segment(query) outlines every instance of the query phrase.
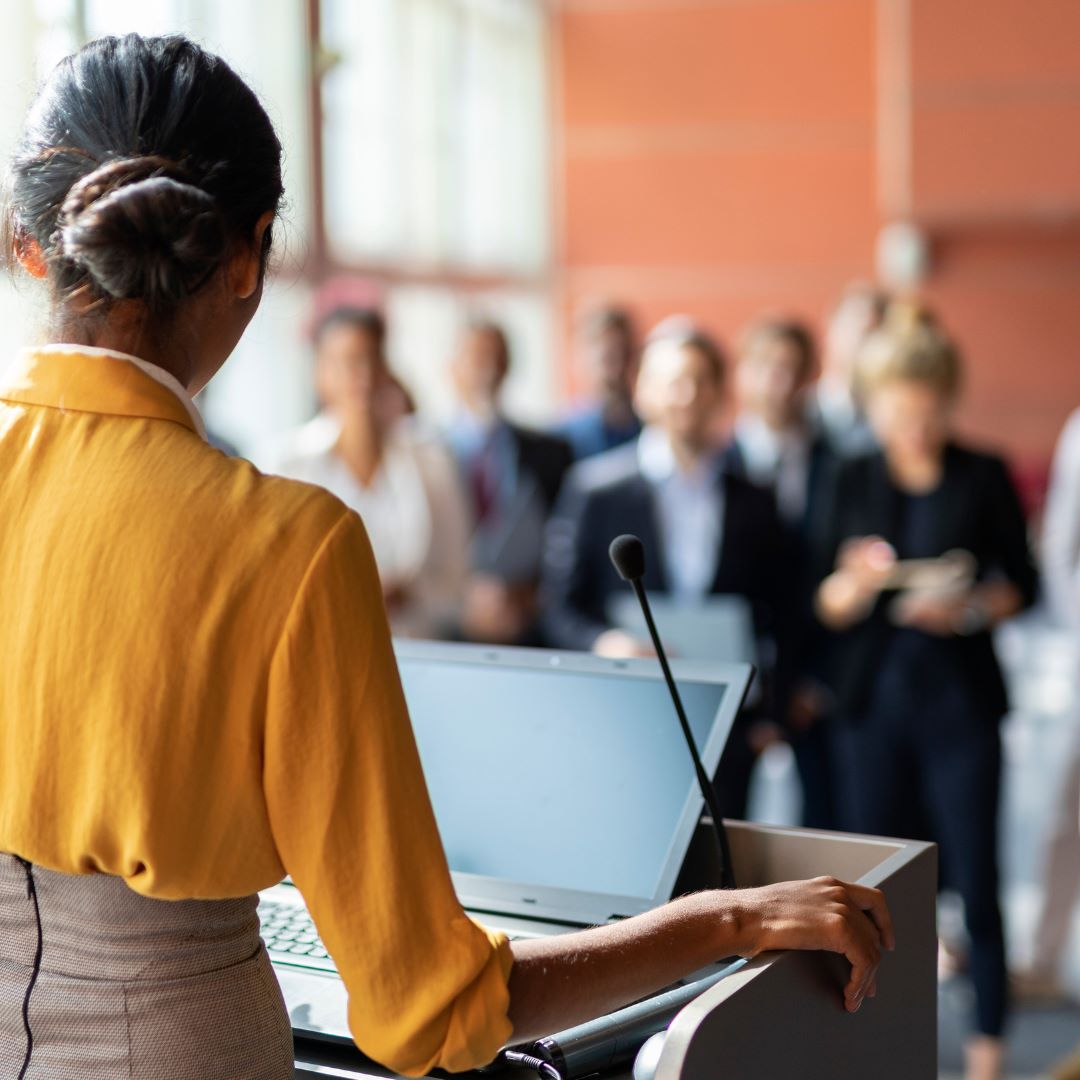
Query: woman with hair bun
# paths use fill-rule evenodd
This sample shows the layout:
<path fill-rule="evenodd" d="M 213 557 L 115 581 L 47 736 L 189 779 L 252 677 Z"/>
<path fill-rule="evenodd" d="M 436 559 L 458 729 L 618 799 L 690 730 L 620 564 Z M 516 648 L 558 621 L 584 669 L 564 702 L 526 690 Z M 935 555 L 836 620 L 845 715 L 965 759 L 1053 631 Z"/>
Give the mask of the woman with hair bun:
<path fill-rule="evenodd" d="M 997 831 L 1001 759 L 999 725 L 1007 709 L 1005 683 L 993 648 L 992 629 L 1033 602 L 1037 585 L 1022 509 L 1002 459 L 965 446 L 954 436 L 954 417 L 961 381 L 960 357 L 954 345 L 926 310 L 907 305 L 892 308 L 884 325 L 867 338 L 857 363 L 858 385 L 881 450 L 842 463 L 822 523 L 817 611 L 831 631 L 841 828 L 894 836 L 924 836 L 939 843 L 943 884 L 958 891 L 964 902 L 975 994 L 976 1034 L 968 1043 L 968 1080 L 991 1080 L 1000 1074 L 1007 992 L 1004 936 L 998 897 Z"/>
<path fill-rule="evenodd" d="M 554 939 L 513 943 L 469 920 L 455 897 L 406 713 L 373 557 L 360 519 L 324 489 L 261 473 L 208 447 L 192 397 L 225 362 L 259 304 L 281 192 L 281 147 L 258 99 L 224 62 L 181 37 L 95 40 L 54 69 L 32 109 L 11 171 L 10 252 L 49 292 L 48 344 L 26 351 L 0 390 L 0 652 L 6 663 L 0 686 L 0 1076 L 84 1080 L 168 1076 L 170 1080 L 276 1080 L 294 1075 L 289 1021 L 259 936 L 255 893 L 291 874 L 348 989 L 351 1030 L 361 1049 L 392 1069 L 413 1074 L 485 1064 L 506 1040 L 536 1037 L 641 997 L 720 957 L 778 947 L 831 948 L 853 961 L 845 999 L 852 1010 L 873 990 L 880 950 L 893 940 L 881 893 L 826 880 L 691 897 L 619 924 Z"/>

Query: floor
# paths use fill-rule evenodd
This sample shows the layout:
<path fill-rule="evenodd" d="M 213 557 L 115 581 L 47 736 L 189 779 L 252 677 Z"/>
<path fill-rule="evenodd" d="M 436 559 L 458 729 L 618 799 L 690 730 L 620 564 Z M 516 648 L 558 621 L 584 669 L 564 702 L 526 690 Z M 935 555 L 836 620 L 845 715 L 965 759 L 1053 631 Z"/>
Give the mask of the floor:
<path fill-rule="evenodd" d="M 1064 768 L 1075 740 L 1080 739 L 1080 710 L 1075 681 L 1080 675 L 1080 641 L 1048 626 L 1044 618 L 1037 613 L 1006 627 L 997 643 L 1009 675 L 1014 708 L 1004 727 L 1005 765 L 1002 833 L 1003 893 L 1011 966 L 1020 967 L 1029 959 L 1040 900 L 1044 844 Z M 1062 960 L 1062 978 L 1075 1003 L 1054 1007 L 1017 1006 L 1008 1033 L 1008 1080 L 1035 1080 L 1052 1076 L 1052 1066 L 1080 1044 L 1080 906 L 1074 911 L 1073 932 Z M 759 765 L 752 794 L 750 816 L 757 820 L 779 823 L 794 823 L 798 812 L 798 790 L 790 752 L 781 746 L 770 751 Z M 962 1071 L 962 1046 L 970 1009 L 969 988 L 961 978 L 941 984 L 939 996 L 939 1076 L 944 1080 L 959 1078 Z M 960 924 L 960 914 L 946 896 L 942 904 L 942 927 Z"/>

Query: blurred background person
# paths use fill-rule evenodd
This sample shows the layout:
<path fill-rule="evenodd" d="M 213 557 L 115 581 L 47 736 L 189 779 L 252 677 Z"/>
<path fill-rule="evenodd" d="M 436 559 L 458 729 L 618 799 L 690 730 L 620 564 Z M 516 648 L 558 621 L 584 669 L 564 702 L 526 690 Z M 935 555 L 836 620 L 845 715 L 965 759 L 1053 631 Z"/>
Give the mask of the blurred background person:
<path fill-rule="evenodd" d="M 1071 705 L 1072 731 L 1068 759 L 1057 795 L 1044 858 L 1042 892 L 1031 959 L 1027 968 L 1016 973 L 1013 983 L 1019 994 L 1033 1000 L 1060 1001 L 1067 996 L 1060 981 L 1061 967 L 1069 942 L 1072 919 L 1080 889 L 1080 687 L 1080 672 L 1075 673 Z M 1070 416 L 1057 445 L 1044 517 L 1042 543 L 1043 592 L 1051 615 L 1057 625 L 1076 635 L 1080 630 L 1080 409 Z M 1080 1076 L 1080 1058 L 1076 1059 L 1074 1075 Z"/>
<path fill-rule="evenodd" d="M 822 355 L 822 369 L 813 393 L 813 408 L 817 415 L 817 422 L 836 454 L 848 455 L 867 450 L 873 446 L 873 433 L 867 421 L 857 394 L 855 375 L 856 359 L 867 336 L 880 325 L 889 301 L 887 292 L 868 282 L 854 282 L 846 288 L 831 315 L 827 324 Z"/>
<path fill-rule="evenodd" d="M 959 355 L 949 338 L 930 321 L 906 306 L 892 311 L 886 324 L 867 339 L 859 358 L 859 385 L 880 449 L 842 464 L 822 531 L 821 565 L 829 568 L 816 597 L 821 620 L 836 633 L 832 654 L 838 717 L 836 737 L 843 828 L 882 835 L 921 836 L 940 844 L 941 883 L 962 896 L 970 945 L 970 969 L 975 991 L 975 1032 L 966 1047 L 969 1080 L 986 1080 L 1000 1075 L 1007 996 L 1005 945 L 1000 907 L 997 847 L 1001 760 L 999 726 L 1008 706 L 990 630 L 1034 601 L 1037 585 L 1020 504 L 1003 460 L 958 443 L 952 428 L 961 377 Z M 934 558 L 965 551 L 973 566 L 969 581 L 897 591 L 904 560 Z"/>
<path fill-rule="evenodd" d="M 752 324 L 744 333 L 737 356 L 734 375 L 736 417 L 728 455 L 728 465 L 754 483 L 773 492 L 782 521 L 796 536 L 808 537 L 814 510 L 819 509 L 820 494 L 827 479 L 831 457 L 827 440 L 807 408 L 816 368 L 815 346 L 810 331 L 798 321 L 780 318 L 764 318 Z"/>
<path fill-rule="evenodd" d="M 624 308 L 605 306 L 587 312 L 579 326 L 578 358 L 592 399 L 573 410 L 556 428 L 556 433 L 570 443 L 576 460 L 602 453 L 635 439 L 642 428 L 634 408 L 633 395 L 639 361 L 639 347 L 632 318 Z"/>
<path fill-rule="evenodd" d="M 736 420 L 726 459 L 730 470 L 773 493 L 794 557 L 792 695 L 785 726 L 796 758 L 802 790 L 802 821 L 807 827 L 835 828 L 825 720 L 830 698 L 822 684 L 823 647 L 821 629 L 812 611 L 814 584 L 811 566 L 811 536 L 835 462 L 828 440 L 807 405 L 816 372 L 816 352 L 811 331 L 798 320 L 768 316 L 752 323 L 742 336 L 735 366 Z"/>
<path fill-rule="evenodd" d="M 751 605 L 758 637 L 777 639 L 787 600 L 785 542 L 771 495 L 726 470 L 721 446 L 712 437 L 714 417 L 725 404 L 723 359 L 717 344 L 702 332 L 652 339 L 644 352 L 635 400 L 646 427 L 635 442 L 574 466 L 548 530 L 545 566 L 546 627 L 553 645 L 611 656 L 651 655 L 646 642 L 612 624 L 609 603 L 628 589 L 609 562 L 608 547 L 613 537 L 626 532 L 642 538 L 646 553 L 645 589 L 691 605 L 706 597 L 725 594 L 745 597 Z M 737 720 L 720 765 L 716 786 L 725 815 L 743 817 L 754 757 L 763 746 L 762 713 L 744 710 Z"/>
<path fill-rule="evenodd" d="M 392 375 L 385 354 L 386 327 L 382 314 L 372 308 L 344 307 L 328 308 L 314 330 L 316 391 L 323 411 L 292 438 L 273 471 L 326 488 L 357 512 L 363 520 L 373 547 L 393 632 L 407 636 L 428 637 L 446 636 L 458 616 L 468 568 L 468 508 L 453 457 L 434 435 L 410 418 L 411 400 L 403 385 Z"/>
<path fill-rule="evenodd" d="M 538 592 L 544 528 L 573 457 L 566 440 L 512 423 L 504 414 L 500 397 L 511 363 L 508 339 L 499 324 L 476 318 L 467 327 L 451 364 L 451 378 L 456 397 L 456 412 L 446 432 L 469 493 L 474 530 L 471 538 L 470 569 L 460 617 L 460 631 L 467 640 L 508 644 L 538 644 Z"/>

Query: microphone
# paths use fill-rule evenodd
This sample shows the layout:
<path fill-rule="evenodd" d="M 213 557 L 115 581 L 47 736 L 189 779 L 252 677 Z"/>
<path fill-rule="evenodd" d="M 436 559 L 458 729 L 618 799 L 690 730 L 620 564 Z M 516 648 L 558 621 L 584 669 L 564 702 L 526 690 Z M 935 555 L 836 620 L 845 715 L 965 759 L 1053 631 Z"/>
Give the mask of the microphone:
<path fill-rule="evenodd" d="M 641 607 L 695 770 L 702 796 L 712 818 L 720 859 L 721 883 L 723 888 L 735 888 L 735 883 L 727 835 L 717 803 L 714 789 L 703 767 L 667 657 L 657 630 L 642 582 L 645 570 L 645 554 L 643 542 L 635 535 L 623 534 L 612 540 L 609 549 L 609 557 L 620 576 L 631 585 Z"/>

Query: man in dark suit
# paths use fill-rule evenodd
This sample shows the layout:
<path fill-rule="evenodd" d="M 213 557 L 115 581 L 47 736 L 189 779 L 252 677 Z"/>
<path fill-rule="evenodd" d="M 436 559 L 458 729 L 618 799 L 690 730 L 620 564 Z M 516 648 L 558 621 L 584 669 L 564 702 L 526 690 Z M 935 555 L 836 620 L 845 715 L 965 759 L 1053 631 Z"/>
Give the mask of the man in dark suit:
<path fill-rule="evenodd" d="M 825 636 L 813 612 L 812 597 L 817 585 L 811 564 L 811 540 L 838 459 L 818 419 L 807 406 L 817 364 L 813 336 L 803 324 L 790 318 L 768 317 L 753 323 L 742 336 L 735 371 L 737 415 L 725 461 L 732 472 L 774 493 L 780 518 L 788 534 L 797 572 L 793 626 L 793 687 L 785 731 L 796 757 L 803 794 L 803 825 L 818 828 L 836 828 L 827 733 L 829 695 L 825 690 Z"/>
<path fill-rule="evenodd" d="M 789 560 L 772 496 L 728 471 L 710 433 L 724 395 L 723 362 L 717 346 L 703 333 L 682 332 L 652 341 L 645 352 L 635 399 L 647 425 L 636 442 L 574 466 L 548 529 L 545 562 L 546 629 L 553 644 L 611 655 L 648 655 L 642 642 L 608 622 L 608 602 L 628 588 L 612 568 L 606 551 L 613 536 L 633 532 L 643 540 L 646 551 L 645 587 L 691 603 L 708 595 L 736 593 L 750 602 L 758 635 L 779 649 L 770 689 L 777 710 L 783 697 Z M 754 757 L 749 718 L 743 718 L 733 732 L 716 781 L 724 812 L 737 817 L 744 813 L 750 771 Z"/>
<path fill-rule="evenodd" d="M 461 625 L 463 636 L 471 640 L 500 643 L 535 643 L 538 586 L 544 527 L 573 457 L 566 441 L 510 422 L 502 411 L 501 392 L 510 368 L 510 350 L 504 331 L 494 322 L 475 320 L 468 326 L 453 361 L 451 373 L 459 407 L 446 436 L 458 460 L 471 501 L 475 527 L 472 539 L 472 573 L 465 593 Z"/>

